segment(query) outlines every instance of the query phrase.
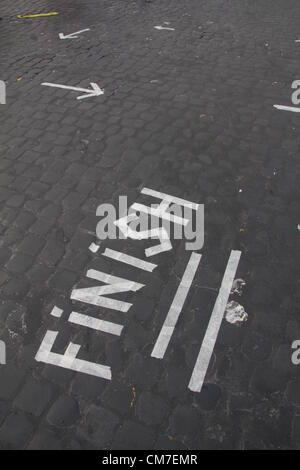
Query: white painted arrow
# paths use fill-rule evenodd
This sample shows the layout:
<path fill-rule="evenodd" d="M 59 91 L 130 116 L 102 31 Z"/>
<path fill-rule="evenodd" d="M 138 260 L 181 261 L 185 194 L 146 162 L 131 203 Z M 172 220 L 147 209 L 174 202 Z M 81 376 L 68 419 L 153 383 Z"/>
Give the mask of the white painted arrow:
<path fill-rule="evenodd" d="M 175 31 L 175 29 L 173 28 L 161 26 L 154 26 L 155 29 L 160 30 L 164 30 Z"/>
<path fill-rule="evenodd" d="M 88 28 L 86 29 L 82 30 L 72 33 L 68 35 L 64 35 L 64 33 L 59 33 L 59 38 L 62 39 L 71 39 L 78 38 L 78 35 L 84 32 L 89 31 L 91 30 Z"/>
<path fill-rule="evenodd" d="M 66 89 L 74 91 L 81 92 L 85 93 L 85 95 L 78 96 L 77 99 L 83 99 L 91 97 L 103 95 L 104 94 L 104 90 L 103 90 L 95 83 L 91 83 L 92 89 L 84 89 L 84 88 L 68 86 L 64 85 L 45 82 L 46 83 L 42 83 L 43 86 L 55 87 L 56 88 Z"/>

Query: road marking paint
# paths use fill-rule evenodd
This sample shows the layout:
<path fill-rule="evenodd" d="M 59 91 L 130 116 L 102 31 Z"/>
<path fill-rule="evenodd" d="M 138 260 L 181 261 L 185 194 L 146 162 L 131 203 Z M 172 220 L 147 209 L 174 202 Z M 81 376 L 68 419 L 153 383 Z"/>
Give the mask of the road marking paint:
<path fill-rule="evenodd" d="M 237 302 L 235 301 L 231 301 L 227 303 L 225 313 L 225 317 L 226 321 L 234 325 L 240 326 L 241 324 L 242 323 L 247 321 L 248 319 L 248 315 L 243 306 Z"/>
<path fill-rule="evenodd" d="M 289 111 L 291 112 L 300 113 L 300 107 L 285 106 L 281 105 L 274 105 L 272 106 L 279 110 Z"/>
<path fill-rule="evenodd" d="M 160 30 L 164 30 L 175 31 L 175 29 L 173 28 L 161 26 L 160 25 L 158 26 L 154 26 L 154 29 Z"/>
<path fill-rule="evenodd" d="M 50 315 L 55 316 L 53 317 L 60 318 L 62 316 L 63 312 L 63 310 L 55 306 L 50 313 Z"/>
<path fill-rule="evenodd" d="M 93 270 L 88 270 L 87 277 L 98 280 L 107 284 L 108 285 L 86 288 L 74 289 L 71 294 L 71 299 L 80 301 L 86 303 L 123 312 L 127 312 L 132 305 L 131 303 L 104 297 L 102 296 L 111 294 L 131 291 L 135 292 L 144 287 L 144 285 L 136 282 L 127 280 L 120 277 L 109 275 L 99 271 Z"/>
<path fill-rule="evenodd" d="M 78 87 L 68 86 L 64 85 L 45 82 L 41 85 L 52 87 L 64 89 L 85 93 L 85 95 L 78 96 L 77 98 L 78 100 L 87 98 L 92 97 L 99 96 L 104 94 L 104 90 L 103 90 L 95 83 L 91 83 L 92 89 L 86 89 Z"/>
<path fill-rule="evenodd" d="M 151 354 L 151 356 L 159 359 L 163 358 L 177 323 L 179 317 L 185 302 L 201 259 L 201 255 L 197 253 L 193 252 L 190 258 L 187 266 L 171 306 L 161 330 L 155 345 Z"/>
<path fill-rule="evenodd" d="M 186 226 L 190 222 L 189 219 L 183 218 L 178 216 L 171 213 L 166 212 L 166 210 L 170 205 L 168 201 L 165 205 L 160 204 L 157 208 L 153 208 L 143 205 L 145 204 L 136 203 L 132 204 L 131 209 L 137 212 L 141 212 L 149 215 L 153 217 L 161 218 L 172 223 L 181 225 Z"/>
<path fill-rule="evenodd" d="M 6 103 L 6 85 L 4 81 L 0 80 L 0 104 L 5 105 Z"/>
<path fill-rule="evenodd" d="M 94 253 L 97 253 L 100 247 L 100 246 L 94 243 L 94 242 L 89 246 L 89 250 Z"/>
<path fill-rule="evenodd" d="M 40 347 L 35 357 L 38 362 L 42 362 L 68 369 L 84 373 L 108 380 L 111 380 L 111 367 L 83 360 L 76 358 L 81 346 L 70 342 L 64 354 L 55 353 L 51 351 L 52 347 L 59 332 L 48 330 L 47 331 Z"/>
<path fill-rule="evenodd" d="M 192 375 L 188 386 L 191 391 L 197 392 L 201 392 L 204 381 L 214 348 L 224 315 L 230 293 L 240 259 L 241 253 L 240 251 L 231 251 L 218 296 L 216 300 L 212 314 L 200 349 Z"/>
<path fill-rule="evenodd" d="M 194 202 L 191 202 L 181 198 L 164 193 L 144 187 L 141 191 L 141 193 L 147 195 L 160 199 L 164 202 L 167 202 L 190 208 L 190 209 L 194 210 L 198 210 L 199 208 L 199 204 Z"/>
<path fill-rule="evenodd" d="M 82 32 L 90 31 L 90 29 L 88 28 L 83 30 L 82 30 L 66 35 L 63 34 L 65 33 L 59 33 L 59 38 L 62 39 L 74 39 L 79 37 L 77 35 L 84 33 Z"/>
<path fill-rule="evenodd" d="M 172 249 L 172 245 L 169 239 L 168 234 L 164 227 L 160 227 L 153 229 L 149 230 L 137 231 L 132 228 L 127 224 L 133 220 L 139 219 L 137 215 L 132 213 L 124 217 L 115 221 L 114 223 L 119 229 L 122 233 L 125 238 L 130 238 L 135 240 L 150 239 L 159 239 L 160 243 L 159 244 L 146 249 L 145 248 L 145 253 L 146 257 L 150 257 L 158 254 Z"/>
<path fill-rule="evenodd" d="M 0 340 L 0 365 L 6 365 L 6 345 L 4 341 L 2 340 Z"/>
<path fill-rule="evenodd" d="M 34 18 L 47 17 L 56 16 L 60 13 L 56 12 L 50 12 L 48 13 L 31 14 L 25 15 L 17 15 L 18 19 L 30 19 Z"/>
<path fill-rule="evenodd" d="M 100 331 L 114 335 L 120 336 L 123 329 L 123 326 L 112 322 L 99 319 L 76 312 L 72 312 L 69 317 L 68 321 L 72 323 L 90 328 L 95 330 Z"/>
<path fill-rule="evenodd" d="M 142 260 L 138 258 L 134 257 L 112 249 L 106 248 L 103 254 L 103 256 L 105 256 L 115 260 L 138 268 L 149 272 L 153 272 L 153 271 L 157 266 L 156 264 Z"/>

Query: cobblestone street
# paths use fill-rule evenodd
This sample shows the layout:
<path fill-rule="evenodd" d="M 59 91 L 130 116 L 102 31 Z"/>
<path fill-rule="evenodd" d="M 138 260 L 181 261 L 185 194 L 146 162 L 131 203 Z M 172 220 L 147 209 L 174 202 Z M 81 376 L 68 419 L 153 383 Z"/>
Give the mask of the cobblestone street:
<path fill-rule="evenodd" d="M 274 449 L 300 449 L 300 367 L 292 359 L 292 344 L 300 338 L 300 100 L 295 99 L 300 82 L 300 3 L 296 0 L 4 0 L 0 1 L 0 81 L 5 84 L 6 98 L 0 97 L 0 338 L 6 346 L 6 363 L 0 364 L 0 449 L 119 449 L 123 450 Z M 119 196 L 128 196 L 128 204 L 153 204 L 146 188 L 204 206 L 204 246 L 193 252 L 185 250 L 185 240 L 175 240 L 171 249 L 146 258 L 145 252 L 157 242 L 131 239 L 98 241 L 96 231 L 100 216 L 95 213 L 101 204 L 118 206 Z M 213 333 L 217 332 L 200 388 L 199 373 Z M 144 262 L 138 267 L 111 254 L 117 251 Z M 231 321 L 229 307 L 245 314 L 240 322 Z M 170 335 L 164 355 L 158 340 L 161 330 L 163 342 Z M 178 318 L 174 325 L 165 320 L 168 313 Z M 217 329 L 217 315 L 227 310 Z M 49 16 L 24 17 L 49 12 Z"/>

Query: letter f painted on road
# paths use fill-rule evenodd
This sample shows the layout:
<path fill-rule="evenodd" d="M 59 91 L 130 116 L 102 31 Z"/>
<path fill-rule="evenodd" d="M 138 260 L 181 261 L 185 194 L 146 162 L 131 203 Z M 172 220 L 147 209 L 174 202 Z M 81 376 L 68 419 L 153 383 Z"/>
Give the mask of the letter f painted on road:
<path fill-rule="evenodd" d="M 5 365 L 6 363 L 6 346 L 4 342 L 5 341 L 0 341 L 0 365 Z"/>
<path fill-rule="evenodd" d="M 4 81 L 0 80 L 0 104 L 6 104 L 6 85 Z"/>

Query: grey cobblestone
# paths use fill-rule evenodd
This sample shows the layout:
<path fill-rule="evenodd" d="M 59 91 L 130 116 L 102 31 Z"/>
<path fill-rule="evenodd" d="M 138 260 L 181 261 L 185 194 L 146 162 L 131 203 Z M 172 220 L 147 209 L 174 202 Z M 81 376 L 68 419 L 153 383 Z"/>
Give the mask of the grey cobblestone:
<path fill-rule="evenodd" d="M 143 392 L 140 396 L 138 400 L 136 408 L 136 412 L 140 420 L 147 425 L 158 425 L 162 423 L 168 414 L 168 407 L 164 401 L 160 397 L 149 392 Z"/>
<path fill-rule="evenodd" d="M 42 414 L 50 401 L 52 396 L 51 389 L 48 385 L 44 383 L 40 383 L 33 379 L 27 379 L 26 383 L 24 387 L 16 398 L 14 403 L 16 407 L 28 413 L 38 417 Z"/>
<path fill-rule="evenodd" d="M 299 4 L 298 0 L 253 2 L 234 0 L 161 0 L 157 1 L 109 0 L 55 1 L 58 17 L 27 20 L 17 20 L 16 15 L 35 9 L 49 11 L 48 0 L 1 0 L 0 45 L 1 79 L 7 83 L 7 104 L 0 111 L 0 335 L 7 343 L 7 365 L 0 365 L 0 448 L 59 449 L 244 449 L 300 449 L 299 424 L 299 368 L 291 363 L 291 342 L 300 338 L 299 309 L 299 115 L 273 109 L 275 102 L 290 105 L 291 83 L 298 77 Z M 174 250 L 151 259 L 159 266 L 150 274 L 105 260 L 100 256 L 106 246 L 144 258 L 145 243 L 123 241 L 103 244 L 97 254 L 89 252 L 90 243 L 95 242 L 96 208 L 103 203 L 117 203 L 118 195 L 128 195 L 129 203 L 142 199 L 140 192 L 143 186 L 205 204 L 205 240 L 199 269 L 165 357 L 161 361 L 151 357 L 151 351 L 186 265 L 187 255 L 180 244 L 174 244 Z M 191 393 L 188 384 L 224 272 L 226 261 L 231 249 L 243 251 L 237 275 L 247 282 L 242 295 L 235 298 L 248 312 L 248 321 L 239 327 L 223 321 L 201 394 Z M 144 288 L 127 299 L 134 304 L 126 315 L 69 301 L 72 288 L 92 284 L 83 279 L 90 267 L 146 284 Z M 111 382 L 35 361 L 34 357 L 48 328 L 59 333 L 53 350 L 62 354 L 71 340 L 81 346 L 79 357 L 110 365 L 114 376 Z M 74 309 L 101 319 L 116 321 L 125 326 L 120 338 L 70 324 L 67 316 Z M 86 87 L 92 80 L 105 89 L 104 96 L 77 101 L 75 92 L 40 86 L 47 82 Z M 76 40 L 60 41 L 57 33 L 76 31 L 85 27 L 91 29 Z M 49 315 L 54 305 L 65 308 L 61 320 Z M 157 30 L 153 27 L 169 22 L 174 31 Z"/>
<path fill-rule="evenodd" d="M 79 430 L 79 437 L 88 441 L 92 443 L 95 447 L 100 448 L 105 448 L 109 443 L 112 439 L 115 429 L 119 422 L 117 416 L 111 412 L 101 407 L 97 407 L 93 405 L 87 414 L 86 419 L 86 423 Z"/>
<path fill-rule="evenodd" d="M 60 439 L 52 432 L 48 430 L 41 429 L 34 437 L 27 447 L 28 450 L 61 450 L 63 449 L 63 445 Z"/>
<path fill-rule="evenodd" d="M 0 436 L 1 444 L 2 448 L 9 449 L 17 449 L 24 446 L 32 434 L 33 430 L 33 426 L 30 420 L 26 414 L 17 412 L 18 413 L 13 413 L 8 416 L 3 424 L 0 429 Z"/>
<path fill-rule="evenodd" d="M 135 450 L 151 448 L 154 442 L 154 433 L 149 429 L 137 423 L 129 421 L 126 421 L 116 434 L 115 438 L 112 445 L 112 449 L 119 450 L 123 450 L 128 449 Z"/>

